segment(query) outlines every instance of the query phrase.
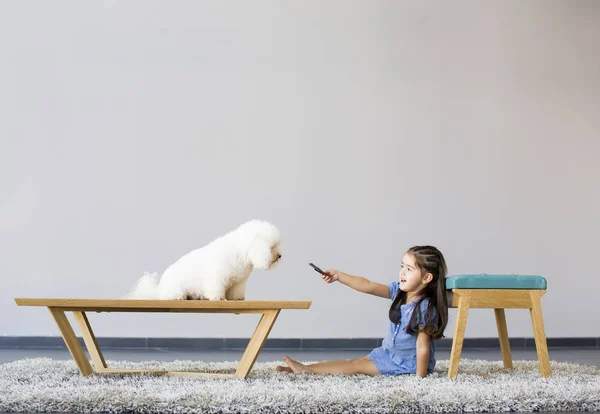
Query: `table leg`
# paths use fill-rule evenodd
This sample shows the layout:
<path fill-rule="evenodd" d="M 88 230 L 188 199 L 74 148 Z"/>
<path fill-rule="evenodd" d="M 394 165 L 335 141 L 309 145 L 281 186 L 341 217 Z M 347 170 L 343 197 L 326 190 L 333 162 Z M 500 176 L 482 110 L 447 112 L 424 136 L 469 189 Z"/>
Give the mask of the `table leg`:
<path fill-rule="evenodd" d="M 48 308 L 56 323 L 60 331 L 66 345 L 69 351 L 76 363 L 79 369 L 84 376 L 89 375 L 93 373 L 93 369 L 70 324 L 63 310 L 57 308 L 49 307 Z"/>
<path fill-rule="evenodd" d="M 99 347 L 87 316 L 84 311 L 74 311 L 73 313 L 82 333 L 85 344 L 89 354 L 97 372 L 107 368 L 107 365 Z"/>
<path fill-rule="evenodd" d="M 246 378 L 251 370 L 264 343 L 271 330 L 274 323 L 280 311 L 281 310 L 265 310 L 251 339 L 250 340 L 237 368 L 235 376 L 239 378 Z"/>

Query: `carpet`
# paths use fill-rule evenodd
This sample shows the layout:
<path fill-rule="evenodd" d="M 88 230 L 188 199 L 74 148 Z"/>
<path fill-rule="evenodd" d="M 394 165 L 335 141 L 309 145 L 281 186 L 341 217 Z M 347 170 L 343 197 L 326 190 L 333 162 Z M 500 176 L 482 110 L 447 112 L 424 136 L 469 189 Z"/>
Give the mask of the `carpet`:
<path fill-rule="evenodd" d="M 552 378 L 540 378 L 536 361 L 514 361 L 514 370 L 504 371 L 501 362 L 461 359 L 460 374 L 453 381 L 447 378 L 448 360 L 438 361 L 436 371 L 425 379 L 411 375 L 395 377 L 289 374 L 275 371 L 276 362 L 256 363 L 247 379 L 216 379 L 155 376 L 147 374 L 129 375 L 116 374 L 84 377 L 80 375 L 73 361 L 54 360 L 49 358 L 33 358 L 0 364 L 0 412 L 50 412 L 233 413 L 313 413 L 466 412 L 539 411 L 600 411 L 600 367 L 567 363 L 551 362 Z M 133 363 L 121 361 L 106 361 L 110 367 L 148 369 L 196 370 L 233 373 L 238 361 L 211 363 L 192 361 L 159 362 L 153 361 Z"/>

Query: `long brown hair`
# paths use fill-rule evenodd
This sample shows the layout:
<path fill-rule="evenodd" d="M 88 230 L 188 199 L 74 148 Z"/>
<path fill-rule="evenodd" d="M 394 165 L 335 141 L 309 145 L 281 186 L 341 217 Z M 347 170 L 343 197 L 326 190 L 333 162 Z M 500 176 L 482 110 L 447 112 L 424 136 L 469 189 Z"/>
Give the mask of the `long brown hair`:
<path fill-rule="evenodd" d="M 421 295 L 415 302 L 411 317 L 407 325 L 406 332 L 412 335 L 416 335 L 418 331 L 418 321 L 427 321 L 428 325 L 432 324 L 431 338 L 438 339 L 442 338 L 448 321 L 448 304 L 445 286 L 445 278 L 447 274 L 447 266 L 444 258 L 441 252 L 435 247 L 426 245 L 427 246 L 415 246 L 410 248 L 406 253 L 410 254 L 414 257 L 416 265 L 423 275 L 431 273 L 433 277 L 431 281 L 420 291 Z M 389 319 L 395 323 L 399 323 L 401 318 L 401 313 L 400 309 L 401 305 L 406 303 L 407 293 L 401 290 L 399 290 L 391 305 L 389 312 Z M 421 304 L 425 299 L 429 299 L 427 307 L 425 318 L 422 318 L 421 309 Z M 435 309 L 435 318 L 432 317 Z"/>

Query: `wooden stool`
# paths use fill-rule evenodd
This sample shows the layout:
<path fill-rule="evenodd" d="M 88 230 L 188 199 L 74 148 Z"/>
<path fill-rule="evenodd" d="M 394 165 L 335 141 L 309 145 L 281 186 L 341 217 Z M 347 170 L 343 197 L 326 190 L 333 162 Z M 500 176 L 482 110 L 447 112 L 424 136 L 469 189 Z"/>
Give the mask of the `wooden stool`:
<path fill-rule="evenodd" d="M 446 288 L 449 292 L 449 306 L 458 308 L 450 359 L 448 378 L 456 378 L 462 348 L 469 308 L 490 308 L 494 310 L 504 368 L 513 368 L 504 309 L 529 309 L 532 322 L 535 341 L 541 376 L 550 378 L 551 374 L 547 344 L 543 321 L 540 297 L 546 293 L 547 284 L 546 279 L 540 276 L 500 275 L 478 274 L 474 275 L 457 275 L 446 278 Z"/>

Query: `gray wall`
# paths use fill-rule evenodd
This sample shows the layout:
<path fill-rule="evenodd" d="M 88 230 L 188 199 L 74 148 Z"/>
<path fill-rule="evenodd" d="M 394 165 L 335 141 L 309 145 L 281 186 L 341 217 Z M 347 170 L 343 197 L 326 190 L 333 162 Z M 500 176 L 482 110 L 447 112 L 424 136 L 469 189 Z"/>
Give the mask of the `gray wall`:
<path fill-rule="evenodd" d="M 113 298 L 124 294 L 144 271 L 163 271 L 172 261 L 253 217 L 270 220 L 282 230 L 285 256 L 279 268 L 271 272 L 256 271 L 249 281 L 248 300 L 313 300 L 309 311 L 283 311 L 270 337 L 380 337 L 386 333 L 388 301 L 355 292 L 339 284 L 327 285 L 306 265 L 310 261 L 387 283 L 396 279 L 403 252 L 413 244 L 436 244 L 445 254 L 451 274 L 470 272 L 540 274 L 548 278 L 549 290 L 542 303 L 548 337 L 600 336 L 599 311 L 593 310 L 600 286 L 598 271 L 600 111 L 600 3 L 592 1 L 404 2 L 395 1 L 199 2 L 12 2 L 0 5 L 0 186 L 0 335 L 58 335 L 58 331 L 45 308 L 17 308 L 13 297 L 78 297 Z M 251 335 L 258 316 L 91 314 L 97 336 L 240 337 Z M 497 333 L 492 311 L 471 311 L 466 336 L 493 337 Z M 510 336 L 533 336 L 527 311 L 507 311 Z"/>

